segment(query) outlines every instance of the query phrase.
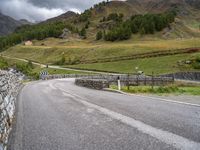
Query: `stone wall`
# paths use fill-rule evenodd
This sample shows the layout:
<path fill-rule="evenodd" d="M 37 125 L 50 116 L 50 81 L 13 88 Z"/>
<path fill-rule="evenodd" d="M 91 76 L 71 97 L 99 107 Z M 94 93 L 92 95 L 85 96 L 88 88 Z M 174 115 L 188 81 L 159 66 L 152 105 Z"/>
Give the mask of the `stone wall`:
<path fill-rule="evenodd" d="M 87 79 L 81 78 L 83 79 L 77 79 L 75 80 L 75 84 L 81 86 L 94 89 L 100 90 L 105 88 L 109 88 L 109 82 L 107 80 L 99 79 Z"/>
<path fill-rule="evenodd" d="M 1 71 L 0 69 L 0 150 L 5 150 L 7 146 L 8 136 L 10 131 L 14 116 L 16 99 L 18 93 L 21 86 L 21 84 L 16 75 L 12 73 L 10 73 L 6 71 Z"/>
<path fill-rule="evenodd" d="M 41 79 L 46 80 L 52 79 L 69 78 L 75 78 L 79 79 L 76 81 L 81 83 L 76 83 L 78 86 L 78 84 L 86 87 L 98 89 L 102 89 L 101 84 L 102 80 L 105 84 L 105 82 L 110 85 L 117 85 L 118 78 L 119 79 L 122 86 L 130 85 L 134 86 L 145 85 L 153 85 L 158 86 L 172 84 L 174 83 L 174 78 L 172 77 L 153 77 L 141 75 L 129 75 L 125 74 L 113 75 L 109 74 L 89 75 L 83 75 L 67 74 L 65 75 L 50 75 L 42 76 Z M 110 86 L 106 85 L 106 88 Z M 96 88 L 96 84 L 98 85 Z M 95 84 L 94 86 L 92 85 Z M 99 82 L 101 83 L 98 83 Z"/>

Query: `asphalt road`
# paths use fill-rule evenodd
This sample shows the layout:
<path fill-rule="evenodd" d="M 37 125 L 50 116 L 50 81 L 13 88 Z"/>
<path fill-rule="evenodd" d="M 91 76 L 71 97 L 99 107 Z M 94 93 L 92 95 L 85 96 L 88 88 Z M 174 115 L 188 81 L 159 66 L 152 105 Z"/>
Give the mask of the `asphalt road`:
<path fill-rule="evenodd" d="M 9 150 L 160 150 L 171 149 L 200 150 L 200 107 L 168 102 L 146 97 L 124 95 L 120 94 L 94 90 L 76 86 L 73 81 L 75 79 L 64 79 L 62 80 L 56 80 L 37 82 L 26 85 L 22 90 L 19 96 L 18 101 L 17 119 L 16 124 L 13 129 L 9 141 Z"/>

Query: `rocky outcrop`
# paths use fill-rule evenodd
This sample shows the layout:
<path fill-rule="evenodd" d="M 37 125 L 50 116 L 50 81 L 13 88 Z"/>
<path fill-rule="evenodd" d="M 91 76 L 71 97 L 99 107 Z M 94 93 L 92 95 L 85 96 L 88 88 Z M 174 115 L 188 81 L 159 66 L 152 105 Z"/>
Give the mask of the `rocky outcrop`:
<path fill-rule="evenodd" d="M 8 137 L 10 131 L 14 116 L 16 99 L 18 93 L 21 86 L 21 84 L 18 78 L 15 74 L 7 72 L 8 71 L 1 71 L 0 69 L 0 150 L 2 150 L 6 149 L 7 145 Z"/>

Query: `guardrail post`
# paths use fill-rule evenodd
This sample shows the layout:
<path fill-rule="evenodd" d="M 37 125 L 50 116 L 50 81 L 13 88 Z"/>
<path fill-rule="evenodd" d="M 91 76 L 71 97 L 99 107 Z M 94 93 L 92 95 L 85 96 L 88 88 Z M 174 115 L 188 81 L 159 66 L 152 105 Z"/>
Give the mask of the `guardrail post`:
<path fill-rule="evenodd" d="M 152 89 L 154 89 L 154 72 L 152 72 Z"/>
<path fill-rule="evenodd" d="M 128 73 L 128 82 L 127 87 L 128 85 L 128 90 L 130 90 L 130 75 Z"/>
<path fill-rule="evenodd" d="M 120 92 L 121 88 L 120 77 L 118 75 L 118 81 L 117 79 L 118 83 L 118 89 Z"/>

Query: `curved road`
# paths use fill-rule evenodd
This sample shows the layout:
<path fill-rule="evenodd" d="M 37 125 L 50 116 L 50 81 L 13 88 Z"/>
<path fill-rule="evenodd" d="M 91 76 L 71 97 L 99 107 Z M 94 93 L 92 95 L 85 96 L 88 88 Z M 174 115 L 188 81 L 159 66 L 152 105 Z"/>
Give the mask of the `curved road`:
<path fill-rule="evenodd" d="M 25 86 L 20 93 L 18 100 L 17 121 L 9 140 L 9 149 L 12 150 L 161 150 L 170 149 L 200 150 L 200 107 L 162 101 L 146 97 L 124 95 L 116 93 L 112 93 L 104 91 L 99 91 L 85 88 L 74 85 L 74 79 L 63 79 L 59 80 L 44 81 L 32 83 Z"/>

